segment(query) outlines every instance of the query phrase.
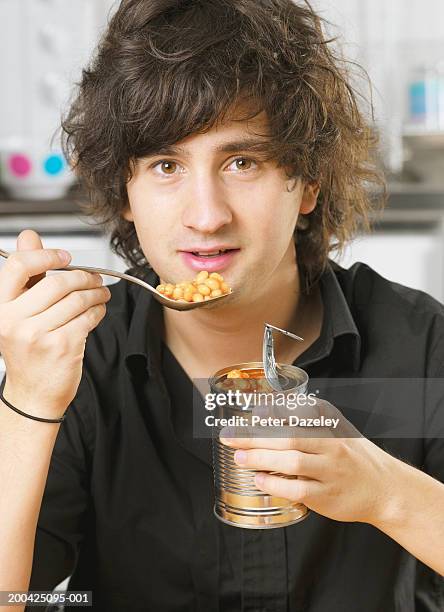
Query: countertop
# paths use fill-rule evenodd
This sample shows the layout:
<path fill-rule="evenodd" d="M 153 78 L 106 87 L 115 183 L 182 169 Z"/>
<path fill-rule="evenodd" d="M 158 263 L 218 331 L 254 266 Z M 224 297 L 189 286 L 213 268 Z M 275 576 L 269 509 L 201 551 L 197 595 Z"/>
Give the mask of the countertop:
<path fill-rule="evenodd" d="M 9 197 L 5 192 L 0 189 L 0 233 L 16 233 L 18 228 L 24 228 L 32 223 L 32 229 L 49 234 L 72 233 L 87 233 L 102 234 L 101 229 L 94 226 L 94 220 L 83 214 L 80 207 L 80 203 L 85 200 L 85 196 L 78 189 L 74 188 L 63 199 L 51 200 L 15 200 Z"/>

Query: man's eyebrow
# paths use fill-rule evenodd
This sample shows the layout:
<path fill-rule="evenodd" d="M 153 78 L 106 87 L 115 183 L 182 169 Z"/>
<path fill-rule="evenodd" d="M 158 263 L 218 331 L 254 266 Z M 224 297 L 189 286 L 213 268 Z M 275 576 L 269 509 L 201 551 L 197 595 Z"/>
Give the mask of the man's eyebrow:
<path fill-rule="evenodd" d="M 242 150 L 263 149 L 266 145 L 266 140 L 262 139 L 256 139 L 249 138 L 241 140 L 229 142 L 219 145 L 213 149 L 217 152 L 230 153 Z"/>
<path fill-rule="evenodd" d="M 218 153 L 233 153 L 237 151 L 242 151 L 256 149 L 263 149 L 266 142 L 264 139 L 256 139 L 249 138 L 245 139 L 223 143 L 218 145 L 213 148 L 213 152 Z M 173 145 L 169 145 L 165 146 L 162 146 L 143 157 L 151 157 L 163 155 L 168 156 L 181 155 L 184 157 L 189 157 L 188 151 L 181 147 Z"/>

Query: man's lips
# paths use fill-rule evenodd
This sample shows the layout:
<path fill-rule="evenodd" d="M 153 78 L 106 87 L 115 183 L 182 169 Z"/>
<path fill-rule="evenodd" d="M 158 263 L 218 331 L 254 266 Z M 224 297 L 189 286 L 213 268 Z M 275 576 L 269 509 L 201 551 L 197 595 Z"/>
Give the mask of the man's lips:
<path fill-rule="evenodd" d="M 210 272 L 222 271 L 230 265 L 233 259 L 240 249 L 236 248 L 221 247 L 219 248 L 208 249 L 198 248 L 195 250 L 179 251 L 182 257 L 187 266 L 196 271 L 206 270 Z"/>

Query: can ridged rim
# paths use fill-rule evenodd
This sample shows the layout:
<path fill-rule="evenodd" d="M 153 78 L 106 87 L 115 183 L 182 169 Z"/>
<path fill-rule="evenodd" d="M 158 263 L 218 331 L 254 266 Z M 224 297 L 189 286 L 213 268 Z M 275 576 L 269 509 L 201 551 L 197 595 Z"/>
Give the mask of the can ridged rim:
<path fill-rule="evenodd" d="M 284 516 L 282 518 L 282 522 L 266 523 L 264 517 L 254 517 L 246 515 L 242 515 L 242 520 L 233 520 L 235 515 L 226 511 L 226 510 L 215 505 L 213 509 L 214 514 L 217 519 L 226 524 L 232 526 L 245 529 L 262 530 L 286 527 L 302 521 L 308 517 L 311 513 L 309 508 L 303 515 L 298 518 L 291 518 Z M 252 520 L 251 524 L 244 521 L 249 518 L 253 519 Z M 231 521 L 226 515 L 233 517 Z M 236 516 L 240 518 L 241 514 Z"/>

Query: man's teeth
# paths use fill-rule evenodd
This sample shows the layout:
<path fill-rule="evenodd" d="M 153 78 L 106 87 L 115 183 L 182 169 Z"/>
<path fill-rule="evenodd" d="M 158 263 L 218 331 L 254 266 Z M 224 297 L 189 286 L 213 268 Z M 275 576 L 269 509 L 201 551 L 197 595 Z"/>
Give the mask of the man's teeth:
<path fill-rule="evenodd" d="M 201 253 L 203 252 L 193 252 L 194 255 L 207 257 L 210 256 L 216 256 L 222 254 L 226 252 L 226 249 L 210 252 Z"/>

